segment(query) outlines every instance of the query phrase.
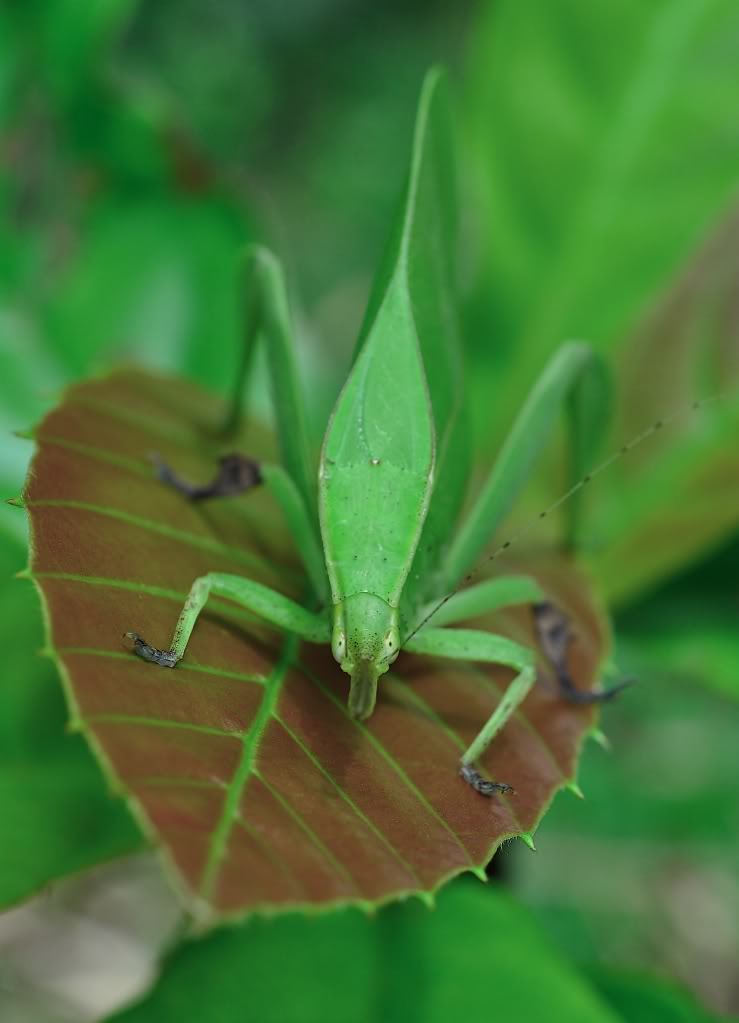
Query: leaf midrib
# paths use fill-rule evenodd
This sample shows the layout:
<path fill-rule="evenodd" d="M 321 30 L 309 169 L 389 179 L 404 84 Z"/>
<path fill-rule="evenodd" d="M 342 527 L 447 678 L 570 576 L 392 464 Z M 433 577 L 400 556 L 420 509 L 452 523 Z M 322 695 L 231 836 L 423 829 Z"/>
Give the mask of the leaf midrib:
<path fill-rule="evenodd" d="M 199 888 L 201 894 L 208 902 L 212 902 L 212 895 L 231 832 L 239 811 L 239 805 L 246 783 L 253 774 L 259 744 L 274 712 L 283 682 L 296 654 L 299 642 L 295 635 L 287 635 L 279 658 L 265 685 L 265 690 L 261 703 L 251 724 L 243 733 L 241 757 L 227 790 L 220 819 L 212 833 L 209 852 L 202 873 Z"/>

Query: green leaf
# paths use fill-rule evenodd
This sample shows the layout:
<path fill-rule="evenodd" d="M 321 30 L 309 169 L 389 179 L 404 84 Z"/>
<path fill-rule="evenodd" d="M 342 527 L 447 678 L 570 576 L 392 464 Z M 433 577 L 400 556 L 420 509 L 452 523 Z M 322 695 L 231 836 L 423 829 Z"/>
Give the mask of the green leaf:
<path fill-rule="evenodd" d="M 621 613 L 618 624 L 619 645 L 629 658 L 639 663 L 641 672 L 654 672 L 656 676 L 680 680 L 692 686 L 702 686 L 720 696 L 739 701 L 739 681 L 736 670 L 739 659 L 739 638 L 736 627 L 736 577 L 739 570 L 739 534 L 733 542 L 720 548 L 697 568 L 684 574 Z"/>
<path fill-rule="evenodd" d="M 617 645 L 619 669 L 639 683 L 629 698 L 618 701 L 609 716 L 605 729 L 614 753 L 610 756 L 593 744 L 585 748 L 582 761 L 584 804 L 560 799 L 547 819 L 544 840 L 568 836 L 584 841 L 587 836 L 602 842 L 602 851 L 594 857 L 586 842 L 575 853 L 579 866 L 558 891 L 551 887 L 563 865 L 551 849 L 546 868 L 539 866 L 540 879 L 552 897 L 575 897 L 582 870 L 590 872 L 583 888 L 602 883 L 604 858 L 628 864 L 622 869 L 628 877 L 649 872 L 660 873 L 682 846 L 687 856 L 692 845 L 703 844 L 707 855 L 730 856 L 739 838 L 739 826 L 732 811 L 735 801 L 735 736 L 739 723 L 739 707 L 673 671 L 657 669 L 641 656 L 638 641 L 631 639 Z M 615 801 L 619 802 L 619 814 L 612 813 Z"/>
<path fill-rule="evenodd" d="M 307 920 L 293 915 L 279 920 L 252 920 L 246 925 L 183 946 L 168 960 L 166 972 L 148 1000 L 114 1017 L 116 1023 L 173 1023 L 188 1015 L 219 1023 L 233 1020 L 235 1012 L 264 1023 L 369 1023 L 376 1020 L 440 1023 L 455 1019 L 473 1020 L 519 1018 L 535 1023 L 549 1023 L 555 1018 L 574 1023 L 616 1023 L 620 1019 L 571 968 L 554 953 L 525 912 L 497 890 L 486 890 L 471 882 L 455 884 L 441 895 L 435 912 L 417 904 L 389 907 L 372 920 L 350 911 Z"/>
<path fill-rule="evenodd" d="M 86 87 L 91 88 L 91 79 L 110 46 L 138 5 L 138 0 L 91 0 L 83 5 L 71 0 L 54 0 L 53 3 L 30 4 L 29 33 L 35 45 L 38 72 L 60 104 L 65 104 Z"/>
<path fill-rule="evenodd" d="M 113 800 L 80 737 L 62 737 L 54 745 L 31 756 L 5 764 L 0 771 L 0 811 L 3 821 L 3 842 L 0 851 L 0 908 L 27 899 L 44 886 L 65 876 L 129 853 L 141 847 L 142 840 L 123 805 Z M 50 690 L 54 676 L 48 678 Z"/>
<path fill-rule="evenodd" d="M 0 553 L 3 581 L 0 587 L 0 614 L 6 635 L 14 641 L 4 644 L 2 679 L 0 683 L 0 747 L 3 753 L 0 769 L 0 815 L 3 837 L 0 847 L 0 907 L 23 900 L 52 880 L 139 847 L 142 841 L 123 806 L 112 799 L 81 737 L 64 735 L 64 709 L 51 663 L 37 655 L 43 639 L 35 595 L 29 583 L 8 577 L 22 564 L 22 551 L 5 542 Z"/>
<path fill-rule="evenodd" d="M 4 336 L 0 351 L 0 434 L 3 456 L 0 468 L 0 496 L 6 499 L 17 497 L 28 466 L 32 448 L 27 438 L 16 435 L 25 430 L 47 410 L 54 394 L 58 394 L 64 379 L 63 368 L 40 340 L 28 318 L 6 304 L 0 311 L 0 332 Z M 23 565 L 22 549 L 27 537 L 25 517 L 14 508 L 0 504 L 0 544 L 8 544 L 0 563 L 9 572 L 19 570 Z"/>
<path fill-rule="evenodd" d="M 480 355 L 497 366 L 513 364 L 514 374 L 491 410 L 489 395 L 485 407 L 488 425 L 493 414 L 498 428 L 510 420 L 510 410 L 522 400 L 533 366 L 542 365 L 547 352 L 567 338 L 584 338 L 602 348 L 621 336 L 733 196 L 739 169 L 733 97 L 739 86 L 739 70 L 729 43 L 739 29 L 739 10 L 733 0 L 625 0 L 604 10 L 586 0 L 558 0 L 533 6 L 510 0 L 491 2 L 475 34 L 467 101 L 479 195 L 484 266 L 474 300 L 480 317 L 475 335 Z M 480 386 L 489 383 L 489 374 L 479 375 Z"/>
<path fill-rule="evenodd" d="M 612 753 L 588 743 L 581 760 L 581 780 L 585 801 L 559 798 L 543 823 L 536 843 L 541 852 L 533 863 L 523 855 L 514 860 L 516 890 L 566 954 L 584 965 L 597 958 L 601 967 L 621 966 L 635 970 L 653 968 L 675 972 L 708 1003 L 730 1004 L 739 922 L 733 885 L 739 841 L 739 818 L 736 813 L 736 736 L 739 729 L 739 707 L 673 670 L 658 669 L 642 659 L 631 625 L 640 613 L 637 608 L 617 620 L 616 659 L 621 672 L 638 680 L 634 690 L 613 705 L 604 726 Z"/>
<path fill-rule="evenodd" d="M 601 968 L 587 972 L 596 989 L 614 1010 L 631 1023 L 719 1023 L 719 1017 L 703 1009 L 693 997 L 673 984 L 641 973 Z"/>
<path fill-rule="evenodd" d="M 637 645 L 638 657 L 645 669 L 655 673 L 668 671 L 713 690 L 718 694 L 739 701 L 739 679 L 736 674 L 739 661 L 739 637 L 736 626 L 736 608 L 721 602 L 673 601 L 666 597 L 659 602 L 657 614 L 644 613 L 633 641 Z"/>
<path fill-rule="evenodd" d="M 175 198 L 131 201 L 116 199 L 94 205 L 81 244 L 58 281 L 46 314 L 47 326 L 58 352 L 78 376 L 89 371 L 91 360 L 125 354 L 159 368 L 176 366 L 207 384 L 226 387 L 234 370 L 241 325 L 239 300 L 241 284 L 235 272 L 239 251 L 247 238 L 241 219 L 228 204 L 213 200 L 187 200 Z"/>
<path fill-rule="evenodd" d="M 268 492 L 259 490 L 243 498 L 195 506 L 157 481 L 145 454 L 154 450 L 191 479 L 209 478 L 219 449 L 212 430 L 224 414 L 219 404 L 186 382 L 128 371 L 75 387 L 37 430 L 39 444 L 25 493 L 32 524 L 32 570 L 47 610 L 49 637 L 64 678 L 74 722 L 83 729 L 109 775 L 125 793 L 143 827 L 162 847 L 193 913 L 211 917 L 239 915 L 250 909 L 380 902 L 413 891 L 432 891 L 451 876 L 483 866 L 504 837 L 532 832 L 556 791 L 574 776 L 579 745 L 593 722 L 593 710 L 565 705 L 548 686 L 538 687 L 484 758 L 484 769 L 514 785 L 517 794 L 488 802 L 466 788 L 457 776 L 458 757 L 495 706 L 511 672 L 404 656 L 381 686 L 377 709 L 367 728 L 350 719 L 345 709 L 348 681 L 326 649 L 308 648 L 287 659 L 278 637 L 228 601 L 212 601 L 199 621 L 183 664 L 173 671 L 156 668 L 133 656 L 120 636 L 131 628 L 165 644 L 193 578 L 215 569 L 242 573 L 297 597 L 304 586 L 294 567 L 295 554 Z M 605 641 L 605 629 L 582 580 L 567 565 L 522 560 L 522 570 L 531 570 L 577 625 L 573 667 L 580 688 L 592 687 Z M 492 616 L 487 624 L 520 642 L 534 645 L 533 624 L 525 608 Z M 256 456 L 270 454 L 270 446 L 253 426 L 237 446 Z M 251 761 L 252 727 L 261 727 L 260 709 L 269 715 Z"/>

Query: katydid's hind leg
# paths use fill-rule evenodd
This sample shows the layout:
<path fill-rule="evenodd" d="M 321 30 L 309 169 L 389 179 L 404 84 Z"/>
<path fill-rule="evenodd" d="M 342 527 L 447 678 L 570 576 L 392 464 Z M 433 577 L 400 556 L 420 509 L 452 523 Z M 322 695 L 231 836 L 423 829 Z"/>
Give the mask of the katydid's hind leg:
<path fill-rule="evenodd" d="M 193 501 L 243 494 L 263 482 L 260 464 L 247 456 L 236 453 L 224 455 L 218 461 L 218 469 L 212 481 L 204 484 L 193 484 L 180 477 L 158 454 L 154 453 L 151 458 L 160 481 L 172 487 Z"/>
<path fill-rule="evenodd" d="M 585 691 L 577 688 L 567 666 L 567 656 L 573 637 L 568 618 L 556 605 L 546 600 L 532 605 L 535 627 L 541 648 L 554 670 L 560 695 L 566 701 L 575 704 L 591 704 L 608 702 L 624 689 L 632 684 L 632 680 L 626 680 L 610 688 L 599 691 Z"/>
<path fill-rule="evenodd" d="M 143 659 L 163 667 L 174 668 L 182 658 L 198 618 L 211 594 L 233 600 L 277 628 L 290 632 L 309 642 L 327 643 L 331 635 L 327 616 L 310 611 L 281 594 L 257 582 L 237 576 L 223 573 L 211 573 L 194 580 L 175 627 L 169 649 L 160 649 L 152 646 L 138 632 L 128 631 L 124 636 L 133 641 L 133 651 Z"/>
<path fill-rule="evenodd" d="M 474 766 L 463 761 L 460 766 L 459 771 L 459 775 L 478 793 L 486 797 L 490 797 L 497 792 L 503 793 L 510 792 L 514 792 L 513 787 L 505 783 L 497 782 L 486 779 Z"/>

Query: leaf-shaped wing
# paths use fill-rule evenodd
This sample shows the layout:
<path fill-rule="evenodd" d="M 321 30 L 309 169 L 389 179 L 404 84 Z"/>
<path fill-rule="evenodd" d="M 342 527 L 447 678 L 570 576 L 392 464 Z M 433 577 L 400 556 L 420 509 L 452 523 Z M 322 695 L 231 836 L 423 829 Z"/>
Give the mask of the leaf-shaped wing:
<path fill-rule="evenodd" d="M 412 604 L 417 595 L 416 579 L 430 580 L 432 567 L 440 561 L 463 498 L 469 467 L 457 301 L 453 270 L 456 253 L 456 212 L 448 88 L 443 71 L 434 68 L 426 76 L 420 97 L 407 183 L 397 210 L 395 222 L 373 286 L 358 345 L 358 359 L 350 381 L 341 398 L 344 407 L 350 403 L 349 391 L 361 387 L 365 400 L 361 408 L 352 402 L 363 480 L 367 492 L 376 487 L 380 521 L 402 528 L 402 536 L 392 538 L 386 561 L 375 561 L 372 544 L 365 545 L 372 560 L 365 570 L 376 592 L 397 595 L 399 571 L 393 565 L 399 558 L 406 573 L 418 536 L 419 505 L 425 520 L 412 571 L 405 582 L 404 600 Z M 423 494 L 422 481 L 410 481 L 407 463 L 393 475 L 392 458 L 407 460 L 407 447 L 415 439 L 414 464 L 424 461 L 417 441 L 430 416 L 435 442 L 433 497 L 427 509 L 424 502 L 400 499 L 407 490 Z M 372 447 L 378 465 L 370 473 L 366 422 L 371 420 L 391 444 Z M 373 529 L 374 508 L 367 508 L 357 479 L 350 482 L 365 512 L 363 526 Z M 334 420 L 334 435 L 346 441 L 346 407 Z M 328 459 L 336 460 L 326 444 L 324 463 L 326 478 L 336 485 Z M 356 537 L 350 537 L 350 550 L 341 553 L 355 570 Z M 420 359 L 427 397 L 419 390 L 415 363 Z M 391 507 L 397 510 L 395 515 L 382 514 Z M 334 543 L 327 544 L 331 561 Z M 334 594 L 347 588 L 335 585 Z"/>

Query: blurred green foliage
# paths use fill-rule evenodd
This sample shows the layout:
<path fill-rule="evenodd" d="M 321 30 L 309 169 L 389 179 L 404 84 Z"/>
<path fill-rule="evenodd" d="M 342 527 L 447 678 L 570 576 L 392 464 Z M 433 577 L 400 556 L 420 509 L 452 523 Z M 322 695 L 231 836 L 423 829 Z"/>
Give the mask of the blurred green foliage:
<path fill-rule="evenodd" d="M 29 0 L 0 6 L 0 479 L 8 497 L 19 490 L 31 445 L 9 434 L 36 421 L 64 383 L 124 358 L 183 373 L 219 389 L 231 380 L 239 341 L 240 301 L 235 255 L 254 236 L 275 246 L 291 273 L 316 438 L 346 366 L 404 170 L 419 83 L 426 65 L 442 57 L 458 72 L 464 230 L 457 256 L 464 303 L 471 401 L 480 449 L 491 452 L 547 351 L 568 335 L 584 336 L 611 354 L 627 387 L 619 427 L 629 431 L 739 373 L 735 318 L 723 300 L 736 284 L 723 257 L 709 265 L 704 279 L 721 281 L 721 296 L 693 291 L 686 339 L 645 350 L 637 328 L 715 225 L 727 220 L 739 168 L 735 111 L 739 12 L 733 0 L 619 0 L 605 8 L 579 0 L 538 4 L 303 0 L 291 3 L 104 0 Z M 538 857 L 508 851 L 501 859 L 519 902 L 527 903 L 559 949 L 555 954 L 510 902 L 479 886 L 444 895 L 432 927 L 419 929 L 420 907 L 391 907 L 370 924 L 357 916 L 253 924 L 177 952 L 153 1004 L 174 1012 L 192 970 L 199 986 L 242 995 L 245 959 L 269 996 L 322 932 L 334 932 L 338 958 L 383 936 L 409 973 L 384 965 L 399 1006 L 433 974 L 440 1006 L 462 1007 L 462 997 L 536 998 L 537 970 L 551 971 L 547 1009 L 577 1019 L 570 998 L 580 999 L 582 1018 L 683 1021 L 707 1018 L 680 993 L 622 967 L 674 975 L 717 1009 L 735 1008 L 738 822 L 734 794 L 739 663 L 737 636 L 739 550 L 727 525 L 736 420 L 720 420 L 664 434 L 641 467 L 668 466 L 654 486 L 653 523 L 631 550 L 622 538 L 624 493 L 637 493 L 627 467 L 604 476 L 590 543 L 612 552 L 596 560 L 612 593 L 631 571 L 617 627 L 619 666 L 638 674 L 642 684 L 607 714 L 616 752 L 589 750 L 582 765 L 585 804 L 562 796 L 541 828 Z M 43 641 L 30 585 L 9 577 L 24 565 L 22 513 L 1 508 L 2 622 L 8 636 L 0 695 L 1 897 L 9 903 L 59 875 L 137 845 L 139 835 L 113 800 L 78 737 L 66 737 L 58 682 L 36 651 Z M 672 550 L 690 549 L 692 572 L 675 560 L 644 578 L 636 570 L 667 515 Z M 306 1018 L 325 995 L 307 961 L 298 974 Z M 462 909 L 477 958 L 454 961 Z M 703 494 L 700 515 L 681 521 L 680 509 Z M 557 491 L 555 479 L 546 479 L 529 500 Z M 718 505 L 725 510 L 719 531 L 709 529 Z"/>
<path fill-rule="evenodd" d="M 467 879 L 440 895 L 438 907 L 431 912 L 417 903 L 389 907 L 377 921 L 349 911 L 309 919 L 290 917 L 269 921 L 257 920 L 200 942 L 186 945 L 171 958 L 165 980 L 146 1002 L 113 1018 L 121 1023 L 173 1023 L 189 1012 L 215 1023 L 226 1023 L 233 1018 L 233 1006 L 243 994 L 243 964 L 250 963 L 249 1012 L 262 1023 L 321 1020 L 325 1023 L 356 1023 L 416 1021 L 434 1023 L 456 1018 L 474 1020 L 520 1017 L 535 1023 L 546 1023 L 556 1016 L 574 1023 L 617 1023 L 659 1019 L 648 1014 L 661 1005 L 665 1023 L 711 1019 L 682 994 L 664 990 L 652 981 L 610 976 L 598 979 L 604 995 L 573 971 L 542 936 L 528 914 L 500 892 L 481 889 L 478 882 Z M 275 985 L 274 962 L 289 961 L 290 985 Z"/>
<path fill-rule="evenodd" d="M 489 4 L 473 40 L 469 81 L 470 147 L 475 156 L 482 216 L 487 217 L 477 299 L 501 344 L 479 343 L 490 359 L 515 361 L 523 377 L 565 336 L 584 337 L 601 349 L 621 340 L 657 290 L 664 286 L 734 196 L 739 165 L 739 147 L 729 83 L 735 79 L 733 48 L 738 29 L 737 7 L 728 0 L 689 2 L 622 0 L 604 9 L 576 0 L 531 6 L 506 0 Z M 507 419 L 520 396 L 516 389 L 502 400 L 501 415 Z"/>

